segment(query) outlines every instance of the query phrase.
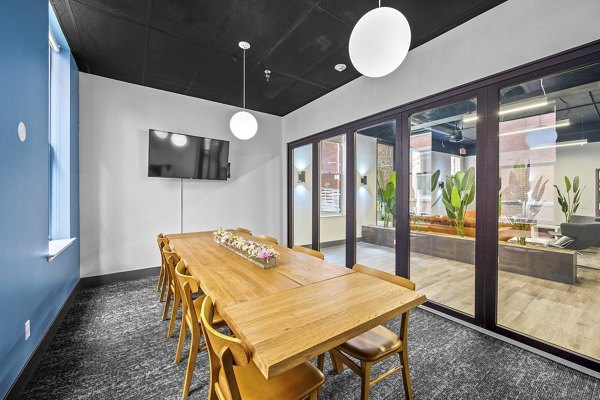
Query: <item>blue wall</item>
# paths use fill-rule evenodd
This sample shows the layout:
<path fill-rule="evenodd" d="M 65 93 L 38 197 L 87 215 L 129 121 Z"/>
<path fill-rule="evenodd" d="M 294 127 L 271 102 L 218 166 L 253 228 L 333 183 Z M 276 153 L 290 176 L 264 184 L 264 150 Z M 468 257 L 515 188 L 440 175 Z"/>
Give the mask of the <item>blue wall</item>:
<path fill-rule="evenodd" d="M 79 239 L 51 262 L 47 261 L 49 218 L 48 83 L 48 0 L 1 0 L 0 5 L 0 107 L 0 359 L 0 398 L 5 395 L 73 289 L 79 279 Z M 75 62 L 71 58 L 71 117 L 73 122 L 71 130 L 71 236 L 79 238 L 78 100 L 78 74 Z M 17 135 L 17 124 L 22 120 L 28 129 L 26 142 L 20 142 Z M 25 342 L 24 325 L 28 318 L 31 322 L 31 337 Z"/>

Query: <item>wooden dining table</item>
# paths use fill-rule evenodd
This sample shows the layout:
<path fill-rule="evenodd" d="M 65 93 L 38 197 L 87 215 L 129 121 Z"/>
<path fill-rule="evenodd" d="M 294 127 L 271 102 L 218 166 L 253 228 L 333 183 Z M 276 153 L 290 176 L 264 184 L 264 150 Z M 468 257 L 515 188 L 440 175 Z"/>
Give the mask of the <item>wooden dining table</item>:
<path fill-rule="evenodd" d="M 266 379 L 288 370 L 343 343 L 348 340 L 425 302 L 426 296 L 372 276 L 274 244 L 270 243 L 281 255 L 275 268 L 263 269 L 215 242 L 210 231 L 190 233 L 166 235 L 171 246 L 186 263 L 190 274 L 197 279 L 203 291 L 212 298 L 216 308 L 236 337 L 240 338 L 252 353 L 252 359 Z M 237 235 L 262 243 L 267 243 L 259 238 L 232 230 Z"/>

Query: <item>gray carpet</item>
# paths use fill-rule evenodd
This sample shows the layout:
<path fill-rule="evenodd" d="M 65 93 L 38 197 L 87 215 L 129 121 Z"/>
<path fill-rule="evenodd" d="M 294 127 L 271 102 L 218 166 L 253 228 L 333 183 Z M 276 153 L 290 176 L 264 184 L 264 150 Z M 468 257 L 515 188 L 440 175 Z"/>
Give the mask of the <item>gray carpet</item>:
<path fill-rule="evenodd" d="M 80 291 L 22 397 L 28 399 L 180 399 L 185 369 L 185 359 L 178 366 L 173 363 L 177 338 L 166 339 L 168 321 L 161 321 L 162 305 L 156 302 L 155 278 L 144 278 L 138 280 L 105 285 Z M 410 316 L 409 352 L 414 399 L 600 399 L 600 380 L 596 379 L 482 334 L 418 308 Z M 347 369 L 341 374 L 334 374 L 327 356 L 325 384 L 320 399 L 359 399 L 359 378 Z M 208 361 L 207 352 L 199 354 L 189 399 L 207 399 Z M 404 399 L 401 376 L 397 374 L 374 386 L 371 392 L 371 399 Z M 389 362 L 384 364 L 373 373 L 390 366 Z"/>

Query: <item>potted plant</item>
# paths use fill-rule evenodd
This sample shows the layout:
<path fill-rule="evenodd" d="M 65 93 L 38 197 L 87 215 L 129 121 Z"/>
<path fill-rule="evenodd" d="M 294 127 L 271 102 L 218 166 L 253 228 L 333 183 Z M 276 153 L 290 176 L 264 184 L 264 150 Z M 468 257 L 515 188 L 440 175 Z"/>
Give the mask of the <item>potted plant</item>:
<path fill-rule="evenodd" d="M 396 172 L 393 170 L 386 182 L 382 169 L 378 171 L 377 188 L 377 201 L 379 202 L 385 229 L 389 226 L 390 219 L 395 218 L 396 210 Z"/>
<path fill-rule="evenodd" d="M 456 231 L 459 236 L 464 237 L 464 216 L 468 206 L 474 201 L 475 195 L 475 169 L 471 167 L 464 172 L 462 171 L 457 172 L 454 177 L 446 176 L 446 181 L 442 193 L 442 201 L 446 210 L 447 216 L 453 221 Z"/>
<path fill-rule="evenodd" d="M 579 183 L 579 176 L 574 177 L 571 185 L 571 180 L 566 176 L 564 177 L 565 183 L 565 192 L 566 196 L 563 195 L 557 185 L 554 185 L 557 191 L 557 196 L 558 202 L 565 217 L 565 222 L 570 223 L 573 216 L 577 210 L 580 204 L 581 196 L 582 192 L 585 187 L 581 187 Z M 571 198 L 571 192 L 574 195 Z"/>

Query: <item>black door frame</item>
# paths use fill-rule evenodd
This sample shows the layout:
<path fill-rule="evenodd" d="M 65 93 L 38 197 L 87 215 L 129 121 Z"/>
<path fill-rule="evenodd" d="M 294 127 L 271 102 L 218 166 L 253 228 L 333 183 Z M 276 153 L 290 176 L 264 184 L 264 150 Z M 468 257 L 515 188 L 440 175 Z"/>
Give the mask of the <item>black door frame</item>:
<path fill-rule="evenodd" d="M 395 161 L 397 171 L 407 171 L 397 176 L 397 201 L 408 193 L 409 141 L 409 131 L 408 115 L 418 109 L 426 109 L 447 103 L 449 99 L 458 98 L 477 92 L 478 104 L 478 142 L 482 139 L 482 145 L 478 145 L 476 166 L 478 186 L 484 185 L 477 195 L 476 265 L 483 265 L 476 269 L 475 318 L 428 301 L 428 306 L 465 321 L 471 322 L 486 329 L 595 371 L 600 371 L 600 361 L 570 351 L 497 325 L 496 320 L 498 279 L 497 275 L 498 239 L 497 224 L 498 196 L 497 179 L 490 179 L 488 183 L 486 177 L 497 177 L 499 172 L 499 131 L 498 104 L 500 88 L 516 84 L 577 67 L 600 62 L 600 40 L 471 82 L 442 92 L 288 143 L 288 245 L 293 244 L 293 199 L 291 154 L 294 148 L 313 143 L 313 157 L 318 150 L 314 149 L 320 140 L 345 133 L 347 140 L 347 159 L 348 180 L 346 198 L 352 202 L 352 209 L 347 202 L 346 232 L 347 236 L 346 261 L 348 267 L 355 261 L 355 212 L 354 208 L 355 168 L 349 161 L 354 162 L 354 133 L 361 128 L 396 118 L 396 137 L 397 143 Z M 396 275 L 409 277 L 409 268 L 406 256 L 409 252 L 408 201 L 397 203 L 396 256 Z M 318 242 L 318 226 L 319 207 L 313 207 L 313 245 Z M 318 195 L 313 189 L 313 202 Z M 314 178 L 316 168 L 312 168 Z"/>

